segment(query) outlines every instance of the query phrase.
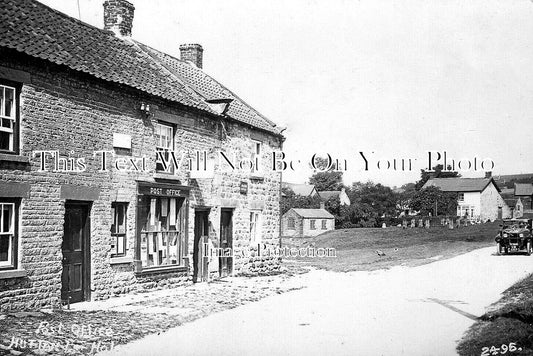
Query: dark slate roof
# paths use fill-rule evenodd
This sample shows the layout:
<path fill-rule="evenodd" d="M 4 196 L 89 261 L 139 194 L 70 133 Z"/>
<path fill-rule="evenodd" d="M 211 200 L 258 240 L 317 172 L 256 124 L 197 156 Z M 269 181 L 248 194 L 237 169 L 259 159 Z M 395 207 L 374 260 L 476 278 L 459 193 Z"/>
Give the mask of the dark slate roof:
<path fill-rule="evenodd" d="M 318 193 L 323 200 L 328 200 L 334 198 L 338 198 L 341 192 L 342 191 L 319 191 Z"/>
<path fill-rule="evenodd" d="M 527 183 L 515 183 L 515 195 L 518 196 L 529 196 L 533 195 L 533 184 Z"/>
<path fill-rule="evenodd" d="M 515 207 L 518 201 L 518 198 L 505 198 L 504 200 L 506 204 L 510 207 Z"/>
<path fill-rule="evenodd" d="M 334 219 L 334 216 L 330 213 L 324 209 L 310 209 L 298 208 L 294 208 L 292 209 L 295 213 L 304 218 L 311 218 L 330 219 Z"/>
<path fill-rule="evenodd" d="M 211 98 L 220 99 L 234 99 L 229 105 L 228 116 L 236 120 L 276 134 L 280 134 L 280 129 L 273 123 L 262 116 L 201 70 L 181 61 L 149 48 L 129 38 L 117 38 L 113 32 L 91 26 L 48 7 L 34 0 L 4 0 L 0 6 L 0 47 L 10 48 L 34 57 L 46 60 L 88 74 L 106 81 L 126 85 L 158 97 L 201 110 L 214 115 L 222 114 L 206 101 Z"/>
<path fill-rule="evenodd" d="M 491 182 L 495 183 L 492 178 L 434 178 L 429 180 L 424 184 L 423 188 L 434 186 L 439 188 L 443 191 L 454 192 L 470 192 L 483 191 Z M 499 188 L 495 185 L 497 190 L 499 191 Z"/>
<path fill-rule="evenodd" d="M 305 197 L 309 196 L 313 196 L 316 194 L 316 190 L 314 185 L 301 184 L 297 184 L 284 182 L 282 185 L 283 188 L 288 188 L 292 190 L 296 195 L 300 195 Z"/>

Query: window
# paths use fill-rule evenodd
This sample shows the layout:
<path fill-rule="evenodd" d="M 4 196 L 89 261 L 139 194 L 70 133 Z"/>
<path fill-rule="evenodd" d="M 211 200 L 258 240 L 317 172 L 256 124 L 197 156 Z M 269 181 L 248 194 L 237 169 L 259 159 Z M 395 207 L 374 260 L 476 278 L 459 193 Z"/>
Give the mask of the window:
<path fill-rule="evenodd" d="M 474 217 L 474 215 L 475 207 L 470 205 L 461 205 L 457 206 L 457 216 L 470 218 Z"/>
<path fill-rule="evenodd" d="M 253 139 L 253 150 L 252 159 L 253 165 L 251 171 L 252 173 L 260 171 L 260 162 L 262 151 L 262 143 L 259 141 L 254 141 Z"/>
<path fill-rule="evenodd" d="M 327 228 L 327 220 L 322 220 L 322 230 L 326 230 Z"/>
<path fill-rule="evenodd" d="M 143 196 L 139 205 L 140 222 L 142 227 L 140 233 L 140 244 L 139 245 L 142 264 L 142 267 L 174 266 L 181 266 L 184 264 L 182 256 L 183 254 L 183 243 L 186 232 L 186 215 L 185 199 L 178 197 L 167 197 Z"/>
<path fill-rule="evenodd" d="M 17 252 L 17 225 L 16 227 L 17 219 L 17 207 L 15 202 L 0 201 L 0 269 L 16 268 Z"/>
<path fill-rule="evenodd" d="M 113 238 L 112 253 L 112 257 L 121 257 L 126 255 L 127 244 L 126 234 L 127 220 L 126 216 L 127 208 L 127 203 L 120 203 L 112 203 L 112 214 L 113 222 L 111 228 L 111 234 Z"/>
<path fill-rule="evenodd" d="M 0 85 L 0 151 L 15 152 L 17 149 L 18 140 L 17 115 L 17 108 L 16 91 L 15 87 Z"/>
<path fill-rule="evenodd" d="M 288 226 L 286 227 L 290 230 L 295 230 L 295 218 L 293 217 L 289 217 L 287 223 Z"/>
<path fill-rule="evenodd" d="M 464 193 L 458 193 L 458 200 L 459 202 L 463 202 L 464 200 Z"/>
<path fill-rule="evenodd" d="M 311 221 L 310 219 L 310 228 L 311 230 L 315 230 L 316 228 L 316 220 L 312 219 Z"/>
<path fill-rule="evenodd" d="M 259 211 L 251 211 L 250 214 L 250 242 L 253 244 L 262 242 L 261 241 L 261 212 Z"/>
<path fill-rule="evenodd" d="M 160 123 L 156 123 L 155 126 L 155 135 L 157 156 L 156 159 L 156 171 L 174 172 L 174 168 L 170 154 L 173 149 L 173 131 L 174 131 L 172 126 Z M 164 160 L 163 162 L 162 157 Z"/>

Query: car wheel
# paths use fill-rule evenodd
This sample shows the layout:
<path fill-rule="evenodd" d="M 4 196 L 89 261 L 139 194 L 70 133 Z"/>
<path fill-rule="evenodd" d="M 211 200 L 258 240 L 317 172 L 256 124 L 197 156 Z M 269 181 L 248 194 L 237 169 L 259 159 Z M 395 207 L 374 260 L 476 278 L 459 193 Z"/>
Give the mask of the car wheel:
<path fill-rule="evenodd" d="M 533 251 L 532 250 L 532 242 L 530 241 L 528 241 L 526 247 L 528 257 L 529 256 L 531 255 Z"/>

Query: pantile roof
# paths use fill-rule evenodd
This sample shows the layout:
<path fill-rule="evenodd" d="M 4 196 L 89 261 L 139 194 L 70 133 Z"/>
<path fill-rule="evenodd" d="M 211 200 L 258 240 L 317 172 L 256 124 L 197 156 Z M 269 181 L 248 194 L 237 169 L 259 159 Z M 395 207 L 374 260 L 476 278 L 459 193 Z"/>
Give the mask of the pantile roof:
<path fill-rule="evenodd" d="M 7 48 L 88 74 L 106 81 L 125 85 L 164 99 L 201 110 L 207 113 L 218 116 L 226 115 L 235 120 L 279 135 L 281 130 L 271 121 L 264 117 L 215 80 L 189 62 L 182 61 L 150 48 L 128 37 L 116 37 L 114 32 L 97 28 L 52 9 L 34 0 L 4 0 L 0 6 L 0 47 Z M 230 102 L 226 112 L 219 112 L 208 101 L 212 99 L 223 99 Z"/>

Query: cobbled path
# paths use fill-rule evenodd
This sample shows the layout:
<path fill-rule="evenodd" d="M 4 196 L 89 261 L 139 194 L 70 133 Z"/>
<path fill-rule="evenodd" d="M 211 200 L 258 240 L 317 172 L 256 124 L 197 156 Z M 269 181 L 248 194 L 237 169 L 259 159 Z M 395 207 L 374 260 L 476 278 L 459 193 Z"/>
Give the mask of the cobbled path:
<path fill-rule="evenodd" d="M 72 306 L 72 310 L 16 312 L 0 314 L 0 355 L 93 355 L 101 351 L 108 350 L 119 344 L 124 344 L 150 334 L 157 334 L 169 329 L 216 312 L 237 307 L 273 295 L 302 288 L 302 284 L 298 277 L 294 277 L 289 274 L 282 274 L 274 276 L 254 277 L 235 277 L 217 281 L 172 289 L 162 290 L 114 298 L 104 301 L 90 302 Z"/>

